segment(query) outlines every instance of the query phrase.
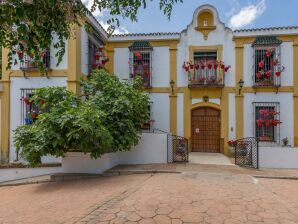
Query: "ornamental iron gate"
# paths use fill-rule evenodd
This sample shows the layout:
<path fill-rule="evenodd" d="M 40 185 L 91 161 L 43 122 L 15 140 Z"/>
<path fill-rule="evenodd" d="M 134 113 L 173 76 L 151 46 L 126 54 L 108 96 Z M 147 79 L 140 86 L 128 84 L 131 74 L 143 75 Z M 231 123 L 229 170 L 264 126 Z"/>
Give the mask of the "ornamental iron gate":
<path fill-rule="evenodd" d="M 179 162 L 188 162 L 188 141 L 186 138 L 174 135 L 168 134 L 167 141 L 167 157 L 168 163 Z"/>
<path fill-rule="evenodd" d="M 259 157 L 258 153 L 259 147 L 258 139 L 253 137 L 247 137 L 249 138 L 245 138 L 237 140 L 236 139 L 235 154 L 235 164 L 239 166 L 245 167 L 249 167 L 258 169 L 258 161 Z"/>

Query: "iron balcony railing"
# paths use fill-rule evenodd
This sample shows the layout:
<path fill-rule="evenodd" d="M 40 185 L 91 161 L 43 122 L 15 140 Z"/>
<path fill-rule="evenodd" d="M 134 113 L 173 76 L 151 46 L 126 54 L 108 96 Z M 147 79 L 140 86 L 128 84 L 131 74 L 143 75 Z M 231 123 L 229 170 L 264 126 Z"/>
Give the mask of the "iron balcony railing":
<path fill-rule="evenodd" d="M 201 69 L 203 68 L 198 68 L 194 73 L 192 77 L 190 77 L 189 82 L 189 88 L 211 87 L 223 88 L 225 84 L 225 71 L 218 67 L 216 68 L 215 69 L 213 65 L 211 68 L 207 68 Z"/>
<path fill-rule="evenodd" d="M 25 54 L 24 53 L 23 59 L 20 64 L 20 69 L 24 71 L 36 70 L 38 69 L 34 59 L 29 56 Z M 50 52 L 48 49 L 42 57 L 42 62 L 44 63 L 45 67 L 45 69 L 50 69 Z"/>

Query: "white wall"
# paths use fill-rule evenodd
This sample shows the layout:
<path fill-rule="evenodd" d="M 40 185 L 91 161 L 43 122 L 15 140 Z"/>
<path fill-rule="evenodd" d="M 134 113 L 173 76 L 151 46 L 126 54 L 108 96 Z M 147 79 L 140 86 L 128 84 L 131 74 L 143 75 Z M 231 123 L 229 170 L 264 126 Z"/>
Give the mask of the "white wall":
<path fill-rule="evenodd" d="M 83 26 L 82 28 L 81 26 L 81 71 L 84 75 L 88 75 L 89 68 L 88 67 L 88 53 L 89 49 L 88 42 L 88 34 Z"/>
<path fill-rule="evenodd" d="M 106 170 L 120 164 L 142 164 L 163 163 L 167 163 L 167 134 L 143 133 L 141 138 L 139 144 L 129 151 L 125 152 L 121 152 L 105 154 L 100 158 L 96 159 L 91 159 L 89 154 L 75 153 L 67 153 L 62 161 L 62 168 L 63 172 L 68 173 L 94 173 L 101 174 Z"/>
<path fill-rule="evenodd" d="M 54 86 L 67 86 L 67 77 L 53 77 L 49 78 L 43 77 L 30 77 L 26 79 L 21 77 L 11 77 L 10 100 L 10 141 L 9 162 L 13 161 L 16 157 L 15 152 L 15 148 L 13 142 L 13 130 L 22 123 L 21 120 L 21 88 L 38 88 Z M 42 160 L 45 162 L 57 162 L 62 161 L 59 159 L 54 159 L 50 157 L 47 157 Z"/>
<path fill-rule="evenodd" d="M 281 45 L 281 63 L 284 67 L 285 65 L 285 70 L 281 75 L 281 85 L 284 86 L 292 86 L 293 84 L 293 73 L 294 75 L 293 68 L 293 63 L 294 65 L 293 56 L 293 42 L 283 42 Z"/>
<path fill-rule="evenodd" d="M 280 121 L 282 122 L 280 126 L 280 140 L 288 136 L 290 146 L 291 144 L 292 146 L 294 138 L 293 109 L 293 93 L 280 93 L 276 94 L 270 93 L 249 93 L 244 95 L 244 137 L 253 137 L 253 130 L 255 119 L 253 116 L 254 112 L 254 109 L 252 105 L 253 102 L 280 102 Z"/>
<path fill-rule="evenodd" d="M 180 136 L 184 136 L 184 94 L 182 93 L 178 93 L 177 96 L 177 135 Z"/>
<path fill-rule="evenodd" d="M 262 168 L 285 168 L 289 169 L 298 168 L 298 148 L 282 147 L 259 147 L 259 167 Z"/>
<path fill-rule="evenodd" d="M 229 139 L 236 139 L 236 116 L 235 111 L 236 113 L 235 100 L 235 95 L 234 93 L 230 93 L 229 96 L 229 117 L 228 124 L 229 131 L 228 133 Z"/>
<path fill-rule="evenodd" d="M 22 179 L 33 177 L 37 177 L 38 176 L 51 174 L 60 173 L 62 172 L 62 167 L 45 167 L 41 168 L 10 168 L 0 169 L 0 182 Z"/>
<path fill-rule="evenodd" d="M 152 86 L 155 87 L 164 87 L 169 86 L 170 78 L 170 60 L 169 47 L 155 47 L 153 48 L 152 57 Z"/>
<path fill-rule="evenodd" d="M 114 72 L 120 80 L 123 79 L 128 79 L 130 78 L 129 61 L 129 49 L 127 48 L 115 48 L 114 57 Z"/>
<path fill-rule="evenodd" d="M 152 93 L 148 96 L 150 96 L 150 100 L 153 102 L 152 107 L 152 116 L 153 120 L 155 120 L 154 124 L 154 128 L 156 128 L 164 131 L 169 132 L 170 126 L 169 122 L 170 116 L 170 108 L 169 95 L 164 93 Z"/>

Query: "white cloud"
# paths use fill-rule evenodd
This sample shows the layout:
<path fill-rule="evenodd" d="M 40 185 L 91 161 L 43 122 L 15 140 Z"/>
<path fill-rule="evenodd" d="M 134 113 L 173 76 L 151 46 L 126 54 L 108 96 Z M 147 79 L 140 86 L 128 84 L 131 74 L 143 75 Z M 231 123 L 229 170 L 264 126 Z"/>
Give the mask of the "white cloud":
<path fill-rule="evenodd" d="M 101 11 L 98 9 L 96 9 L 93 13 L 94 16 L 102 26 L 105 30 L 107 30 L 109 26 L 107 22 L 106 23 L 106 19 L 109 15 L 109 12 L 106 10 Z M 114 32 L 113 34 L 121 34 L 128 33 L 128 30 L 124 27 L 117 27 Z M 83 0 L 82 2 L 86 5 L 90 11 L 93 4 L 94 0 Z"/>
<path fill-rule="evenodd" d="M 248 6 L 242 7 L 239 12 L 231 16 L 230 20 L 229 25 L 232 29 L 237 29 L 245 26 L 250 24 L 254 21 L 265 11 L 266 7 L 265 0 L 261 0 L 260 2 L 254 5 L 252 4 Z"/>

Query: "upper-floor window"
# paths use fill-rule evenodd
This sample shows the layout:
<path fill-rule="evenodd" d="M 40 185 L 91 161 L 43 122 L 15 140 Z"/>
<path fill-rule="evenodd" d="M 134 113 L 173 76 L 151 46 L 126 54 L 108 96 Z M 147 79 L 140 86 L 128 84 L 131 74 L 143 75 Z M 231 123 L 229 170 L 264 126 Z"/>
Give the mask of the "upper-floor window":
<path fill-rule="evenodd" d="M 259 141 L 266 142 L 279 142 L 279 132 L 280 124 L 280 114 L 279 103 L 277 102 L 255 102 L 254 104 L 253 102 L 254 108 L 254 119 L 255 119 L 254 123 L 255 137 L 259 139 Z"/>
<path fill-rule="evenodd" d="M 36 63 L 35 59 L 31 57 L 27 54 L 23 52 L 19 51 L 21 52 L 18 52 L 18 55 L 21 60 L 20 63 L 20 69 L 24 71 L 29 70 L 37 70 L 38 68 L 36 64 Z M 40 52 L 40 56 L 41 60 L 44 65 L 45 69 L 50 69 L 50 50 L 47 50 Z"/>
<path fill-rule="evenodd" d="M 216 66 L 217 58 L 217 51 L 210 51 L 208 52 L 194 52 L 194 65 L 198 65 L 198 69 L 194 69 L 194 78 L 193 76 L 194 81 L 205 82 L 209 83 L 214 82 L 216 82 L 218 73 L 217 72 L 217 64 Z"/>
<path fill-rule="evenodd" d="M 137 76 L 142 78 L 145 87 L 149 88 L 152 87 L 152 54 L 153 48 L 148 41 L 136 41 L 129 47 L 130 53 L 130 78 L 133 78 Z"/>
<path fill-rule="evenodd" d="M 93 69 L 103 69 L 107 61 L 107 59 L 104 54 L 103 47 L 103 43 L 100 38 L 96 33 L 90 33 L 88 39 L 88 74 L 90 74 L 91 73 Z"/>
<path fill-rule="evenodd" d="M 280 86 L 281 84 L 280 79 L 280 75 L 282 68 L 280 64 L 280 47 L 281 41 L 276 38 L 277 37 L 271 36 L 260 36 L 262 37 L 257 37 L 255 41 L 252 46 L 254 50 L 254 62 L 253 73 L 254 71 L 253 77 L 254 85 L 255 87 L 274 86 Z"/>

